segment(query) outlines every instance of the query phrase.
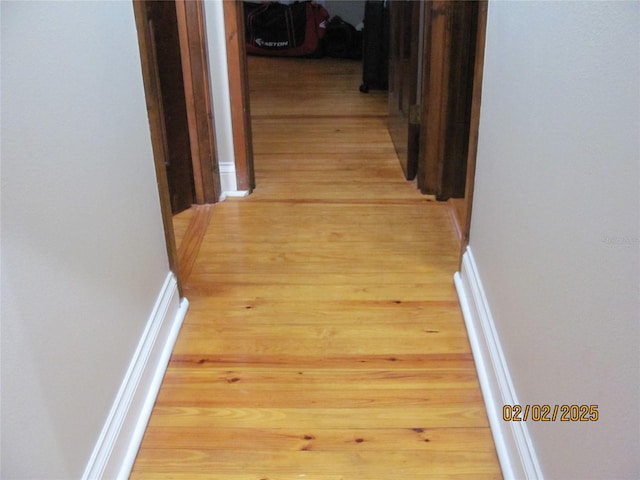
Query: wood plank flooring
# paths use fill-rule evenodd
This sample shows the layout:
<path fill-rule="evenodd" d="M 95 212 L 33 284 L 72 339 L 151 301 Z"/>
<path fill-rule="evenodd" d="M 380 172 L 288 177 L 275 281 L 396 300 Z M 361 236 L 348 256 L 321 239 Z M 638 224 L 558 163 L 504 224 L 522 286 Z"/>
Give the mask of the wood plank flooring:
<path fill-rule="evenodd" d="M 429 201 L 404 179 L 385 124 L 386 93 L 360 94 L 360 65 L 353 61 L 249 58 L 257 189 L 248 199 L 229 199 L 214 206 L 184 289 L 192 304 L 179 337 L 131 477 L 135 479 L 201 479 L 252 480 L 312 479 L 327 480 L 498 479 L 501 475 L 452 278 L 457 266 L 459 248 L 448 205 Z"/>

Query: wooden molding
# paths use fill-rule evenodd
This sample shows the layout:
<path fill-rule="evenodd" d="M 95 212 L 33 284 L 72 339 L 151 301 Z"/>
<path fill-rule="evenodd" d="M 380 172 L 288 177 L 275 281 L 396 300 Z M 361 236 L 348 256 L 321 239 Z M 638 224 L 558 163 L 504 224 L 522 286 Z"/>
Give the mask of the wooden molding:
<path fill-rule="evenodd" d="M 390 25 L 389 89 L 388 100 L 389 109 L 388 126 L 400 164 L 407 180 L 413 180 L 416 174 L 418 163 L 420 123 L 420 113 L 417 105 L 419 74 L 419 53 L 422 40 L 420 36 L 420 15 L 422 6 L 420 2 L 391 2 L 389 7 Z"/>
<path fill-rule="evenodd" d="M 226 36 L 227 64 L 229 80 L 229 86 L 236 174 L 237 190 L 251 192 L 255 186 L 253 162 L 252 136 L 247 65 L 246 56 L 243 9 L 242 2 L 224 1 L 223 5 Z"/>
<path fill-rule="evenodd" d="M 466 1 L 435 0 L 425 10 L 425 49 L 423 69 L 422 105 L 424 122 L 421 128 L 418 186 L 423 193 L 436 195 L 439 200 L 446 200 L 451 197 L 460 198 L 464 196 L 472 91 L 473 65 L 478 2 Z"/>
<path fill-rule="evenodd" d="M 488 6 L 488 1 L 481 1 L 478 6 L 478 21 L 476 39 L 476 46 L 471 113 L 469 136 L 469 142 L 465 189 L 465 202 L 464 217 L 462 220 L 462 228 L 461 251 L 460 257 L 461 261 L 463 253 L 469 242 L 474 186 L 480 117 L 483 73 L 484 69 L 484 58 L 486 38 L 486 29 Z"/>
<path fill-rule="evenodd" d="M 150 127 L 151 140 L 154 158 L 154 162 L 160 200 L 161 211 L 167 252 L 170 269 L 178 279 L 178 288 L 182 295 L 182 284 L 180 280 L 178 262 L 173 228 L 171 204 L 166 169 L 167 150 L 164 125 L 164 116 L 162 110 L 162 101 L 159 82 L 152 37 L 145 2 L 133 1 L 134 13 L 138 37 L 144 88 Z"/>
<path fill-rule="evenodd" d="M 447 108 L 449 92 L 448 85 L 451 43 L 451 27 L 450 23 L 452 6 L 451 2 L 445 1 L 434 1 L 428 10 L 429 28 L 425 28 L 425 34 L 430 35 L 425 41 L 429 51 L 428 59 L 425 63 L 428 73 L 424 83 L 423 100 L 426 110 L 422 127 L 424 133 L 419 144 L 424 147 L 421 152 L 421 163 L 418 174 L 418 186 L 423 193 L 439 195 L 445 151 Z"/>
<path fill-rule="evenodd" d="M 201 204 L 218 202 L 221 190 L 216 151 L 211 98 L 211 90 L 207 49 L 206 33 L 202 0 L 175 0 L 179 34 L 184 83 L 192 156 L 196 197 L 196 203 Z"/>

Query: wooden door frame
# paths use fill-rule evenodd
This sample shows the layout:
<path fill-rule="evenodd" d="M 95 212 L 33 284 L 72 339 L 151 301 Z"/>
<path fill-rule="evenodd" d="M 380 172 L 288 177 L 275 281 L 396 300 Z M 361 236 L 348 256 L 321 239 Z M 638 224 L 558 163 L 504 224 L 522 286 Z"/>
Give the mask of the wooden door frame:
<path fill-rule="evenodd" d="M 210 204 L 218 202 L 221 193 L 219 172 L 215 144 L 215 133 L 213 120 L 205 22 L 202 0 L 175 0 L 180 42 L 181 57 L 184 78 L 189 134 L 190 139 L 196 196 L 196 204 Z M 167 253 L 170 269 L 176 277 L 181 297 L 183 292 L 173 226 L 171 205 L 166 168 L 168 156 L 167 143 L 165 136 L 163 108 L 156 56 L 153 39 L 150 30 L 146 2 L 141 0 L 132 0 L 138 39 L 144 88 L 150 127 L 150 132 Z"/>
<path fill-rule="evenodd" d="M 196 204 L 217 203 L 221 193 L 220 178 L 216 152 L 214 122 L 211 99 L 211 88 L 203 0 L 175 0 L 185 92 L 193 168 L 196 199 Z"/>
<path fill-rule="evenodd" d="M 484 64 L 485 49 L 486 41 L 486 29 L 488 9 L 488 1 L 480 1 L 478 8 L 478 17 L 476 39 L 476 45 L 471 113 L 465 190 L 464 205 L 464 216 L 462 224 L 462 231 L 460 261 L 469 242 L 474 189 L 474 185 L 478 144 Z"/>
<path fill-rule="evenodd" d="M 143 82 L 149 122 L 155 170 L 158 187 L 167 254 L 170 269 L 176 277 L 180 296 L 183 296 L 172 218 L 172 212 L 166 168 L 166 163 L 168 158 L 167 143 L 165 135 L 164 118 L 157 61 L 155 59 L 155 50 L 149 24 L 149 19 L 144 1 L 134 1 L 133 5 L 141 62 Z"/>
<path fill-rule="evenodd" d="M 227 62 L 232 125 L 237 190 L 251 192 L 255 187 L 252 135 L 247 57 L 245 39 L 244 12 L 242 1 L 231 0 L 233 1 L 223 1 L 224 23 L 226 40 Z"/>
<path fill-rule="evenodd" d="M 450 136 L 448 116 L 452 114 L 449 98 L 456 96 L 465 77 L 459 77 L 457 82 L 452 84 L 450 78 L 451 69 L 456 68 L 452 63 L 454 55 L 453 17 L 458 14 L 454 9 L 463 5 L 452 0 L 436 0 L 429 3 L 424 13 L 424 42 L 431 47 L 425 50 L 423 68 L 422 113 L 420 165 L 422 169 L 418 175 L 418 186 L 423 193 L 436 195 L 437 199 L 447 199 L 451 194 L 451 169 L 446 176 L 445 168 L 451 168 L 445 162 L 451 152 L 449 148 L 453 141 L 460 143 L 462 138 Z M 461 256 L 469 242 L 480 114 L 488 1 L 480 1 L 475 4 L 477 8 L 472 17 L 469 12 L 465 12 L 467 21 L 471 22 L 475 21 L 475 33 L 469 38 L 474 49 L 466 52 L 473 55 L 473 62 L 469 66 L 469 90 L 464 91 L 469 97 L 468 135 L 466 141 L 467 152 L 464 158 L 466 171 L 456 179 L 465 178 L 464 195 L 462 213 L 455 215 L 461 246 Z M 462 159 L 457 155 L 458 163 Z"/>
<path fill-rule="evenodd" d="M 465 189 L 466 171 L 471 110 L 474 61 L 479 3 L 472 1 L 437 0 L 430 2 L 425 12 L 425 37 L 424 42 L 427 46 L 423 68 L 422 120 L 419 167 L 417 176 L 418 186 L 423 193 L 433 195 L 439 200 L 446 200 L 451 197 L 463 197 Z"/>
<path fill-rule="evenodd" d="M 388 114 L 387 123 L 390 135 L 406 180 L 413 180 L 417 174 L 419 147 L 419 119 L 415 116 L 419 96 L 420 74 L 419 67 L 421 61 L 420 57 L 423 39 L 420 35 L 421 14 L 422 2 L 391 1 L 389 5 L 389 18 L 390 24 Z M 410 17 L 410 22 L 405 21 Z"/>

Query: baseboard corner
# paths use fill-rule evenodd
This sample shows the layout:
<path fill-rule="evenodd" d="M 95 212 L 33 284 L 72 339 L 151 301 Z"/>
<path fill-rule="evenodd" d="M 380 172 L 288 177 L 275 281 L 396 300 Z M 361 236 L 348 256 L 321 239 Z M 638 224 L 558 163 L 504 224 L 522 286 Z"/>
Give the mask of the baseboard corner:
<path fill-rule="evenodd" d="M 224 201 L 228 198 L 243 198 L 249 196 L 251 192 L 248 190 L 228 190 L 230 191 L 225 191 L 221 194 L 220 199 L 220 201 Z"/>

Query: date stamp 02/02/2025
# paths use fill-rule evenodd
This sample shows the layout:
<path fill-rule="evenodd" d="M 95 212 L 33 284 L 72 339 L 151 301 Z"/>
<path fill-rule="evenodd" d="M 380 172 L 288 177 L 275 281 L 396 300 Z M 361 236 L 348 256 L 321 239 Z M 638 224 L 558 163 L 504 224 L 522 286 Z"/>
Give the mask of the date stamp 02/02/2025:
<path fill-rule="evenodd" d="M 544 404 L 536 405 L 503 405 L 503 420 L 516 422 L 523 421 L 540 421 L 544 422 L 557 421 L 569 422 L 586 421 L 599 421 L 598 405 L 548 405 Z"/>

